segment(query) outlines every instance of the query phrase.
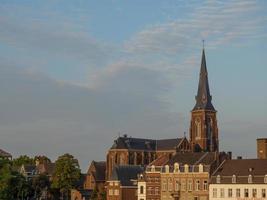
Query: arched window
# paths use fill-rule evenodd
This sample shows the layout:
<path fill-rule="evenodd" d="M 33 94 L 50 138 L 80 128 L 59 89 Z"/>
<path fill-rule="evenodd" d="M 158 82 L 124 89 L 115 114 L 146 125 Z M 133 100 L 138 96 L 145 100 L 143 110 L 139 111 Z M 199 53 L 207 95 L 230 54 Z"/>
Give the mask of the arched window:
<path fill-rule="evenodd" d="M 236 183 L 236 175 L 233 175 L 232 178 L 232 183 Z"/>
<path fill-rule="evenodd" d="M 248 178 L 248 183 L 252 183 L 252 175 L 249 175 Z"/>
<path fill-rule="evenodd" d="M 169 173 L 169 165 L 165 165 L 165 173 Z"/>
<path fill-rule="evenodd" d="M 174 172 L 177 173 L 181 170 L 179 170 L 179 165 L 180 164 L 176 163 L 174 165 Z"/>
<path fill-rule="evenodd" d="M 216 183 L 220 183 L 219 184 L 221 183 L 221 179 L 220 175 L 217 175 L 216 179 Z"/>
<path fill-rule="evenodd" d="M 196 139 L 200 138 L 201 136 L 201 125 L 200 120 L 198 117 L 195 122 L 195 133 Z"/>

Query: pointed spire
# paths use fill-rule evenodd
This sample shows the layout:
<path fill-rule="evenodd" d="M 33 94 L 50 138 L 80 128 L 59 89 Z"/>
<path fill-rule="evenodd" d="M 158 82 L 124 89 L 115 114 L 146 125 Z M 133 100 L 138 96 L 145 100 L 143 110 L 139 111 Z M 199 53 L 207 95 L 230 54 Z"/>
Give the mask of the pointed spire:
<path fill-rule="evenodd" d="M 204 47 L 204 42 L 203 40 L 203 45 L 202 56 L 200 73 L 198 89 L 198 92 L 196 98 L 196 104 L 193 110 L 205 109 L 210 110 L 215 110 L 211 102 L 212 98 L 212 97 L 210 94 L 208 79 L 208 74 L 206 64 L 205 52 Z"/>

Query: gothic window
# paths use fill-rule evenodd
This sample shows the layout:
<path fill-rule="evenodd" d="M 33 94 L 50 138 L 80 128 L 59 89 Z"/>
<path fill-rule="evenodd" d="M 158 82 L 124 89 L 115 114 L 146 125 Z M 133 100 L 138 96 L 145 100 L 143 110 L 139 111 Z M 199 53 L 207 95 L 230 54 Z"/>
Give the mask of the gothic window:
<path fill-rule="evenodd" d="M 195 122 L 195 133 L 196 139 L 199 139 L 201 136 L 201 123 L 199 118 L 197 118 Z"/>

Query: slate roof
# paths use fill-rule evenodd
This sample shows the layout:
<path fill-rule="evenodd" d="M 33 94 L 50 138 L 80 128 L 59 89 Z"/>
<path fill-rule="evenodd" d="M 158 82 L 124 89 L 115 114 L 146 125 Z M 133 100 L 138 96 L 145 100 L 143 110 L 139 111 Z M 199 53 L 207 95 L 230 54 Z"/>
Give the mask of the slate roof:
<path fill-rule="evenodd" d="M 216 183 L 216 179 L 217 175 L 221 175 L 221 183 L 232 183 L 232 176 L 235 175 L 236 177 L 236 181 L 237 183 L 241 183 L 243 184 L 248 183 L 248 176 L 252 174 L 252 182 L 255 183 L 264 183 L 264 178 L 266 174 L 267 176 L 267 159 L 239 159 L 235 160 L 227 160 L 216 170 L 212 176 L 212 183 Z"/>
<path fill-rule="evenodd" d="M 143 150 L 151 151 L 162 150 L 174 150 L 181 142 L 184 138 L 164 139 L 160 140 L 156 140 L 139 138 L 135 138 L 124 136 L 123 137 L 119 137 L 115 140 L 113 146 L 112 145 L 111 149 L 124 149 Z"/>
<path fill-rule="evenodd" d="M 5 157 L 8 158 L 13 156 L 9 153 L 1 149 L 0 150 L 0 157 Z"/>
<path fill-rule="evenodd" d="M 183 152 L 177 152 L 166 164 L 170 165 L 174 165 L 174 163 L 178 163 L 181 165 L 187 164 L 190 165 L 198 165 L 196 164 L 211 165 L 215 160 L 216 162 L 216 153 L 214 152 L 187 152 L 181 153 Z"/>
<path fill-rule="evenodd" d="M 144 170 L 144 168 L 140 166 L 134 165 L 118 165 L 114 167 L 112 173 L 110 180 L 116 180 L 121 182 L 119 183 L 123 186 L 132 186 L 133 184 L 134 183 L 130 180 L 137 180 L 138 176 L 138 174 L 141 174 Z"/>
<path fill-rule="evenodd" d="M 94 178 L 95 176 L 96 181 L 105 181 L 105 176 L 106 166 L 106 162 L 104 161 L 94 161 L 91 163 L 95 166 L 95 170 L 97 171 L 93 172 Z"/>
<path fill-rule="evenodd" d="M 196 110 L 205 109 L 215 111 L 215 109 L 212 104 L 211 99 L 212 101 L 212 97 L 210 94 L 208 78 L 208 74 L 206 64 L 205 52 L 203 48 L 202 55 L 201 66 L 199 79 L 198 90 L 197 96 L 195 97 L 196 99 L 196 103 L 193 109 L 193 111 Z"/>
<path fill-rule="evenodd" d="M 150 163 L 149 162 L 149 166 L 153 166 L 151 165 L 158 166 L 164 166 L 169 160 L 169 155 L 164 155 L 166 154 L 162 155 Z"/>

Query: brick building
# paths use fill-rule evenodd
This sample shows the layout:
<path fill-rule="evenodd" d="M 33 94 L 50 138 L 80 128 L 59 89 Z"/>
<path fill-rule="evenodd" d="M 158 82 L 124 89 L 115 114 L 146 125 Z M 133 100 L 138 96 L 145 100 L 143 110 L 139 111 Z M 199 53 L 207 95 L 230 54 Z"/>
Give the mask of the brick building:
<path fill-rule="evenodd" d="M 143 168 L 139 166 L 133 165 L 118 165 L 113 168 L 113 170 L 110 179 L 107 181 L 106 186 L 107 196 L 107 200 L 137 200 L 137 182 L 138 174 L 140 174 L 143 172 Z"/>
<path fill-rule="evenodd" d="M 260 159 L 267 159 L 267 138 L 258 138 L 257 141 L 257 158 Z"/>

